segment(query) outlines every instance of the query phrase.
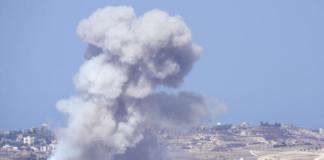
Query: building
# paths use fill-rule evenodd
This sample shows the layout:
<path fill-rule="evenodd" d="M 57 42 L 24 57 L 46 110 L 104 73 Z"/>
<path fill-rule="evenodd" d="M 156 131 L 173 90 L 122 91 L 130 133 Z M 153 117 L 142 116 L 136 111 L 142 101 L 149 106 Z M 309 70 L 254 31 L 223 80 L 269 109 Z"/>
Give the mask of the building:
<path fill-rule="evenodd" d="M 241 124 L 242 129 L 243 128 L 249 128 L 250 126 L 248 123 L 244 122 Z"/>
<path fill-rule="evenodd" d="M 211 136 L 210 139 L 210 141 L 215 141 L 219 140 L 219 137 L 217 136 Z"/>
<path fill-rule="evenodd" d="M 36 138 L 34 137 L 26 136 L 28 137 L 24 137 L 23 140 L 24 145 L 25 144 L 30 144 L 28 145 L 34 144 Z"/>
<path fill-rule="evenodd" d="M 251 134 L 251 132 L 249 131 L 242 130 L 241 133 L 242 136 L 250 136 Z"/>
<path fill-rule="evenodd" d="M 257 133 L 245 130 L 242 130 L 241 132 L 241 136 L 246 136 L 257 135 Z"/>
<path fill-rule="evenodd" d="M 7 144 L 3 146 L 3 149 L 11 149 L 11 146 L 8 144 Z"/>
<path fill-rule="evenodd" d="M 37 152 L 38 150 L 38 148 L 34 146 L 29 147 L 34 151 Z"/>
<path fill-rule="evenodd" d="M 5 145 L 1 148 L 5 149 L 16 150 L 18 150 L 18 147 L 11 146 L 8 144 Z"/>
<path fill-rule="evenodd" d="M 36 128 L 34 127 L 32 127 L 28 130 L 31 132 L 35 132 L 36 130 Z"/>
<path fill-rule="evenodd" d="M 43 123 L 42 130 L 45 131 L 48 129 L 48 125 L 45 123 Z"/>
<path fill-rule="evenodd" d="M 297 139 L 296 142 L 298 144 L 302 144 L 304 142 L 300 139 Z"/>
<path fill-rule="evenodd" d="M 57 144 L 57 140 L 56 139 L 52 139 L 54 140 L 51 140 L 51 144 Z"/>
<path fill-rule="evenodd" d="M 324 129 L 323 128 L 319 128 L 319 134 L 324 134 Z"/>
<path fill-rule="evenodd" d="M 46 152 L 49 151 L 49 146 L 45 145 L 40 147 L 40 151 Z"/>
<path fill-rule="evenodd" d="M 54 144 L 50 144 L 48 149 L 53 153 L 54 151 L 55 153 L 56 147 L 58 145 Z"/>
<path fill-rule="evenodd" d="M 234 129 L 238 129 L 238 126 L 236 125 L 232 125 L 231 127 L 232 131 Z"/>
<path fill-rule="evenodd" d="M 216 126 L 217 124 L 217 126 L 221 126 L 221 122 L 217 122 Z"/>
<path fill-rule="evenodd" d="M 38 138 L 37 140 L 41 143 L 43 144 L 47 144 L 47 143 L 46 139 L 42 138 Z"/>
<path fill-rule="evenodd" d="M 17 134 L 17 138 L 23 138 L 23 134 Z"/>
<path fill-rule="evenodd" d="M 23 138 L 23 134 L 17 134 L 16 142 L 22 142 Z"/>

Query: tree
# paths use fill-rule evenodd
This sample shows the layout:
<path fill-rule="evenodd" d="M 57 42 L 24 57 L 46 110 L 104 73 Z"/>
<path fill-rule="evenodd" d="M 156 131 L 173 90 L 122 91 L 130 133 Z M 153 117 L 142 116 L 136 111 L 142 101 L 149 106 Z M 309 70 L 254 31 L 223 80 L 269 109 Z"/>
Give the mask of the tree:
<path fill-rule="evenodd" d="M 35 154 L 31 153 L 30 156 L 30 160 L 37 160 L 37 156 Z"/>
<path fill-rule="evenodd" d="M 17 135 L 13 132 L 9 132 L 9 136 L 8 134 L 7 139 L 15 140 L 17 137 Z"/>
<path fill-rule="evenodd" d="M 50 144 L 51 142 L 51 141 L 47 136 L 46 138 L 46 144 Z"/>
<path fill-rule="evenodd" d="M 37 138 L 34 142 L 34 144 L 37 144 L 35 145 L 40 144 L 40 142 Z"/>
<path fill-rule="evenodd" d="M 276 122 L 275 121 L 274 127 L 281 127 L 281 124 Z"/>
<path fill-rule="evenodd" d="M 260 121 L 260 126 L 262 126 L 263 128 L 264 124 L 263 121 Z"/>
<path fill-rule="evenodd" d="M 269 127 L 271 125 L 267 122 L 266 121 L 264 125 L 267 127 Z"/>

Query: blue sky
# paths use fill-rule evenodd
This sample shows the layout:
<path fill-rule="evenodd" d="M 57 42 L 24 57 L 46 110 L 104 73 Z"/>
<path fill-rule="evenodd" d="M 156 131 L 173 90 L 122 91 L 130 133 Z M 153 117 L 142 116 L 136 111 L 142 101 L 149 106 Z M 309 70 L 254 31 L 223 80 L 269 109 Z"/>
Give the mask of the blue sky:
<path fill-rule="evenodd" d="M 207 98 L 216 98 L 227 104 L 230 112 L 214 120 L 219 122 L 237 124 L 245 121 L 257 126 L 260 120 L 272 123 L 277 122 L 310 128 L 324 127 L 324 97 L 324 70 L 324 1 L 318 1 L 216 1 L 195 1 L 191 2 L 177 1 L 127 1 L 123 0 L 113 1 L 45 1 L 41 0 L 29 1 L 16 1 L 0 0 L 0 129 L 10 130 L 35 126 L 39 126 L 44 122 L 50 123 L 53 127 L 64 124 L 65 118 L 58 113 L 55 107 L 55 103 L 62 98 L 67 98 L 75 93 L 72 78 L 84 60 L 83 55 L 87 45 L 80 41 L 76 34 L 76 27 L 81 19 L 86 18 L 96 10 L 110 5 L 114 6 L 123 5 L 132 6 L 138 16 L 152 9 L 157 8 L 167 12 L 171 15 L 180 14 L 193 32 L 193 41 L 205 49 L 200 60 L 196 65 L 179 90 L 186 90 L 199 93 Z"/>

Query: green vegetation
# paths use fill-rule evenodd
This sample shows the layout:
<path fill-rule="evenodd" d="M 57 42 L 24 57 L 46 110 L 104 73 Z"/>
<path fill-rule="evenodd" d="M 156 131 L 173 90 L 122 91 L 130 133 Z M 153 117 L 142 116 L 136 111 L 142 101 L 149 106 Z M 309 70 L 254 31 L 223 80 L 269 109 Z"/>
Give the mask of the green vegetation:
<path fill-rule="evenodd" d="M 26 136 L 35 137 L 38 139 L 45 139 L 50 137 L 54 137 L 53 136 L 50 131 L 40 131 L 42 130 L 38 131 L 34 130 L 32 133 L 32 131 L 28 131 L 26 134 L 25 132 L 23 136 L 26 137 Z"/>
<path fill-rule="evenodd" d="M 213 129 L 216 131 L 222 131 L 230 129 L 232 125 L 230 124 L 228 125 L 224 125 L 216 126 L 215 125 Z"/>
<path fill-rule="evenodd" d="M 15 140 L 17 137 L 16 133 L 17 135 L 16 131 L 12 131 L 14 132 L 9 132 L 9 134 L 7 135 L 2 136 L 7 139 Z"/>
<path fill-rule="evenodd" d="M 275 148 L 284 147 L 288 146 L 284 143 L 283 143 L 279 145 L 274 145 L 273 147 Z"/>
<path fill-rule="evenodd" d="M 263 121 L 260 121 L 260 126 L 263 127 L 281 127 L 281 124 L 276 122 L 273 124 L 272 125 L 267 122 L 264 123 Z"/>

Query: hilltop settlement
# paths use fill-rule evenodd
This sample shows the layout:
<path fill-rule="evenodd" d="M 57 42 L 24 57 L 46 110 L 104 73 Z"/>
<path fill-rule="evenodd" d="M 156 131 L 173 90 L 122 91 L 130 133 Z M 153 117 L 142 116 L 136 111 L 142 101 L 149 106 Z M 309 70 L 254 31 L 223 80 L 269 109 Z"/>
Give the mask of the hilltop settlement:
<path fill-rule="evenodd" d="M 235 159 L 239 160 L 252 159 L 273 159 L 316 159 L 324 158 L 324 131 L 322 128 L 311 130 L 297 127 L 290 125 L 282 125 L 278 123 L 272 124 L 261 121 L 259 126 L 251 126 L 245 122 L 238 125 L 233 125 L 217 123 L 217 125 L 206 125 L 190 127 L 186 129 L 177 131 L 158 128 L 151 128 L 150 133 L 156 135 L 160 145 L 167 148 L 172 153 L 176 153 L 175 159 L 179 160 L 192 159 L 203 160 L 208 159 L 213 160 L 217 159 L 221 160 L 226 159 L 230 160 Z M 58 142 L 53 132 L 47 128 L 47 124 L 43 124 L 42 127 L 33 127 L 26 130 L 12 131 L 0 131 L 0 160 L 45 160 L 55 152 Z"/>

